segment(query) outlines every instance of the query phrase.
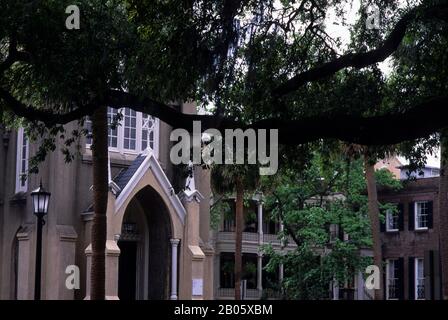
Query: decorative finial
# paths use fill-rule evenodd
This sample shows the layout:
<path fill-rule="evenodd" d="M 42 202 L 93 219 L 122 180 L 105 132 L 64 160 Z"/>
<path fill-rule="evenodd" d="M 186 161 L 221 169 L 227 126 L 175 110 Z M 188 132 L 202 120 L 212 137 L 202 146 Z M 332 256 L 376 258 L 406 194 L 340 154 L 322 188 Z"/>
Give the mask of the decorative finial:
<path fill-rule="evenodd" d="M 188 164 L 187 171 L 188 173 L 185 186 L 185 190 L 192 190 L 195 188 L 194 181 L 194 167 L 192 161 L 190 160 Z"/>

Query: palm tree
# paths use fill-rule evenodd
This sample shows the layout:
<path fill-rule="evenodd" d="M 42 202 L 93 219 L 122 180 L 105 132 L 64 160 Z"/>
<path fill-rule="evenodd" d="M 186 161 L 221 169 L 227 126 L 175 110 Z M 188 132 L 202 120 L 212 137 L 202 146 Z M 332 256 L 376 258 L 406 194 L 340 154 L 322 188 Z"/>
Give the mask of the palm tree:
<path fill-rule="evenodd" d="M 371 160 L 366 153 L 364 158 L 365 178 L 366 176 L 368 199 L 368 210 L 372 236 L 373 247 L 374 265 L 378 266 L 382 271 L 382 255 L 380 235 L 380 223 L 379 218 L 380 212 L 378 203 L 376 182 L 374 165 Z M 380 277 L 380 285 L 378 290 L 375 290 L 375 294 L 374 296 L 375 300 L 379 300 L 383 299 L 383 277 Z"/>
<path fill-rule="evenodd" d="M 235 280 L 235 300 L 241 300 L 241 293 L 242 263 L 242 237 L 244 224 L 243 203 L 245 193 L 254 191 L 258 185 L 259 177 L 258 166 L 254 165 L 213 165 L 211 172 L 211 178 L 213 191 L 218 194 L 236 194 L 236 207 L 235 218 L 236 222 L 235 239 L 235 262 L 234 266 Z"/>
<path fill-rule="evenodd" d="M 91 232 L 92 253 L 91 276 L 91 289 L 90 296 L 91 300 L 105 300 L 105 255 L 107 224 L 107 218 L 106 214 L 107 208 L 108 184 L 108 132 L 107 107 L 100 107 L 94 113 L 92 119 L 92 136 L 93 142 L 92 146 L 93 164 L 93 192 L 94 214 Z"/>
<path fill-rule="evenodd" d="M 382 254 L 380 234 L 380 219 L 379 221 L 380 212 L 378 202 L 376 180 L 375 175 L 374 162 L 370 153 L 367 147 L 354 144 L 347 145 L 343 145 L 343 151 L 348 158 L 353 158 L 361 156 L 364 156 L 364 168 L 367 187 L 368 203 L 368 212 L 371 229 L 372 240 L 374 261 L 374 265 L 379 267 L 381 275 L 382 273 Z M 383 299 L 384 285 L 382 276 L 379 277 L 380 285 L 378 290 L 375 290 L 374 299 L 379 300 Z"/>

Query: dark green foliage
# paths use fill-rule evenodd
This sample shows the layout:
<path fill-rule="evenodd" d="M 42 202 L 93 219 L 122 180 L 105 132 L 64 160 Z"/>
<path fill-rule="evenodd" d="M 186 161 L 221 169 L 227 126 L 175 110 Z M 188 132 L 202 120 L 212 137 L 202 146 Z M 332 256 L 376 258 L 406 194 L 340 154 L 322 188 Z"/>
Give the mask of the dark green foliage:
<path fill-rule="evenodd" d="M 298 248 L 283 255 L 276 252 L 269 245 L 263 250 L 271 258 L 267 268 L 270 272 L 277 269 L 280 263 L 284 263 L 285 273 L 283 287 L 287 298 L 300 299 L 328 299 L 330 295 L 329 286 L 333 280 L 341 284 L 352 281 L 354 276 L 372 262 L 370 258 L 360 256 L 361 249 L 371 247 L 371 239 L 368 212 L 366 186 L 363 169 L 362 159 L 349 161 L 336 153 L 328 154 L 316 152 L 305 171 L 296 171 L 289 169 L 281 173 L 281 181 L 267 198 L 266 205 L 272 209 L 272 218 L 283 221 L 286 230 L 279 237 L 284 241 L 292 241 L 297 244 Z M 400 182 L 394 179 L 392 175 L 383 171 L 377 171 L 377 178 L 380 185 L 400 189 Z M 338 225 L 340 232 L 330 233 L 331 225 Z M 390 208 L 386 203 L 382 208 Z"/>
<path fill-rule="evenodd" d="M 394 71 L 387 78 L 375 64 L 363 69 L 350 68 L 310 83 L 284 97 L 274 97 L 273 90 L 291 76 L 330 61 L 347 52 L 364 52 L 380 44 L 403 15 L 422 2 L 416 0 L 403 3 L 401 8 L 392 0 L 366 0 L 351 28 L 351 43 L 344 43 L 329 31 L 324 20 L 330 13 L 334 13 L 335 23 L 344 24 L 352 1 L 344 0 L 295 1 L 249 0 L 222 1 L 148 0 L 129 0 L 25 1 L 1 0 L 2 14 L 0 18 L 0 60 L 5 61 L 12 38 L 17 42 L 17 48 L 29 54 L 30 60 L 15 63 L 0 78 L 0 85 L 20 101 L 37 109 L 45 109 L 57 114 L 76 109 L 88 101 L 103 98 L 110 89 L 125 89 L 139 97 L 146 97 L 162 102 L 194 101 L 213 112 L 249 123 L 269 117 L 292 120 L 310 116 L 330 117 L 340 114 L 369 116 L 405 110 L 412 104 L 433 95 L 446 92 L 446 21 L 439 19 L 416 21 L 408 31 L 402 45 L 394 55 Z M 66 5 L 77 4 L 81 11 L 81 30 L 65 29 Z M 366 6 L 379 6 L 382 19 L 379 30 L 366 28 Z M 419 161 L 424 155 L 416 146 L 422 141 L 411 141 L 397 148 Z M 11 112 L 0 108 L 1 117 L 4 124 L 10 124 Z M 309 158 L 307 147 L 302 147 L 298 161 Z M 427 6 L 446 1 L 426 1 Z M 45 136 L 52 133 L 39 131 Z M 30 128 L 39 127 L 35 122 Z"/>

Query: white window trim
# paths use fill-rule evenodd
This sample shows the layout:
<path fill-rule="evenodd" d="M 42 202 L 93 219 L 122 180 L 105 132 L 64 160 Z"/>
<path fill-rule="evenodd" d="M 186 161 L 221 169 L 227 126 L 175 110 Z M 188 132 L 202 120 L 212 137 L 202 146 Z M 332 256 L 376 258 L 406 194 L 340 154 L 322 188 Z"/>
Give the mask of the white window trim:
<path fill-rule="evenodd" d="M 419 227 L 418 224 L 418 204 L 421 203 L 428 203 L 428 201 L 416 201 L 414 204 L 414 229 L 417 230 L 428 230 L 428 227 Z"/>
<path fill-rule="evenodd" d="M 118 110 L 119 113 L 120 111 L 123 115 L 122 121 L 118 126 L 118 143 L 117 145 L 120 153 L 137 154 L 139 154 L 141 149 L 141 121 L 142 117 L 140 112 L 135 112 L 135 117 L 136 125 L 135 129 L 136 133 L 135 140 L 135 150 L 131 149 L 124 148 L 124 130 L 126 114 L 125 112 L 125 108 L 123 108 Z"/>
<path fill-rule="evenodd" d="M 142 133 L 142 112 L 136 112 L 136 150 L 128 149 L 124 148 L 124 127 L 123 123 L 125 115 L 124 114 L 124 108 L 122 108 L 117 111 L 123 114 L 123 118 L 119 125 L 117 123 L 117 147 L 108 147 L 109 152 L 115 152 L 120 154 L 137 155 L 145 151 L 146 150 L 141 150 L 142 147 L 141 143 Z M 155 122 L 153 130 L 154 134 L 154 144 L 153 153 L 158 160 L 159 156 L 159 142 L 160 122 L 158 118 L 153 117 Z M 86 148 L 90 148 L 91 144 L 86 143 Z M 149 147 L 149 140 L 148 142 L 148 149 Z"/>
<path fill-rule="evenodd" d="M 119 152 L 119 145 L 120 141 L 119 130 L 122 126 L 119 124 L 118 123 L 116 128 L 117 130 L 117 147 L 114 147 L 108 146 L 108 150 L 114 152 Z M 109 132 L 110 128 L 108 128 L 108 135 L 107 140 L 109 145 Z M 124 110 L 122 109 L 118 109 L 117 112 L 117 114 L 120 113 L 121 110 Z M 109 113 L 108 111 L 108 115 L 109 117 Z M 109 112 L 109 107 L 108 110 Z M 109 122 L 108 125 L 109 127 Z"/>
<path fill-rule="evenodd" d="M 22 192 L 26 192 L 28 189 L 28 179 L 26 179 L 23 187 L 21 184 L 21 178 L 24 173 L 22 172 L 21 167 L 21 163 L 23 158 L 23 140 L 25 133 L 23 128 L 19 128 L 17 132 L 16 161 L 16 171 L 15 192 L 17 193 Z M 25 170 L 26 174 L 28 170 L 29 148 L 29 142 L 27 138 L 26 142 L 27 146 L 25 152 L 26 152 L 25 157 L 26 161 Z"/>
<path fill-rule="evenodd" d="M 392 214 L 391 210 L 389 209 L 387 210 L 386 211 L 386 232 L 395 232 L 399 231 L 399 228 L 397 228 L 391 229 L 389 226 L 389 218 Z"/>
<path fill-rule="evenodd" d="M 390 277 L 389 279 L 391 263 L 393 260 L 394 264 L 399 260 L 395 259 L 387 259 L 386 268 L 386 283 L 384 287 L 385 287 L 386 293 L 386 300 L 398 300 L 398 298 L 390 298 L 389 295 L 389 291 L 388 286 L 389 288 L 389 283 Z M 395 277 L 396 276 L 395 274 L 395 270 L 394 273 Z"/>
<path fill-rule="evenodd" d="M 423 276 L 424 274 L 424 262 L 423 258 L 415 258 L 414 261 L 414 296 L 416 300 L 425 300 L 425 298 L 418 299 L 418 263 L 420 259 L 422 261 L 423 271 Z M 423 278 L 424 280 L 424 277 Z"/>
<path fill-rule="evenodd" d="M 160 128 L 159 126 L 160 122 L 159 119 L 151 116 L 149 116 L 153 118 L 154 122 L 154 126 L 153 130 L 154 136 L 153 135 L 154 145 L 152 151 L 154 155 L 158 160 L 159 156 L 159 142 L 160 144 L 159 137 Z M 138 140 L 140 147 L 138 150 L 141 150 L 141 144 L 142 138 L 141 140 L 141 134 L 142 128 L 140 128 L 137 137 L 140 137 Z M 141 124 L 142 122 L 142 114 L 143 113 L 139 112 L 138 113 L 139 118 L 137 119 Z M 149 137 L 148 135 L 147 148 L 148 149 L 149 149 L 150 141 L 149 142 Z M 146 150 L 142 150 L 138 152 L 140 153 Z"/>
<path fill-rule="evenodd" d="M 432 168 L 431 171 L 431 176 L 436 177 L 434 176 L 439 176 L 440 174 L 440 170 L 435 168 Z"/>

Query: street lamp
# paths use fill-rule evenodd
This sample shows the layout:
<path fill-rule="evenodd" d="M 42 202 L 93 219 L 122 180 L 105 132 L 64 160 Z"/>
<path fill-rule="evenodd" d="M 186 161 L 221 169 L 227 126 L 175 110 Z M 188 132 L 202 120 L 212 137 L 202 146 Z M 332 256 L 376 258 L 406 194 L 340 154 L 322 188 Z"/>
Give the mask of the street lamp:
<path fill-rule="evenodd" d="M 35 280 L 35 291 L 34 295 L 36 300 L 40 300 L 41 292 L 41 267 L 42 245 L 42 228 L 45 223 L 44 218 L 48 211 L 49 200 L 52 193 L 47 192 L 42 186 L 42 182 L 41 181 L 38 188 L 31 192 L 31 194 L 33 205 L 33 212 L 37 217 L 37 227 L 36 250 Z"/>

